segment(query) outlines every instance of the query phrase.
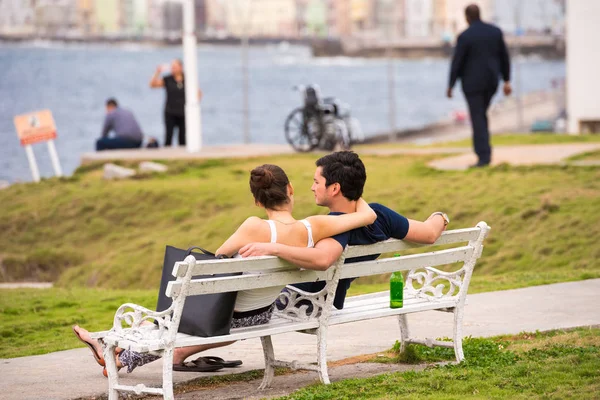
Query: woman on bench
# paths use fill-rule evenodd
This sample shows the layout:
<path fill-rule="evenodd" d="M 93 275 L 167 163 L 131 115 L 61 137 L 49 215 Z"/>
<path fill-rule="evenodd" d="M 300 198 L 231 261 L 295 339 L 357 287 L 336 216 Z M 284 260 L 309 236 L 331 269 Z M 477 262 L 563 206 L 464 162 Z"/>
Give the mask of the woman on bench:
<path fill-rule="evenodd" d="M 284 171 L 276 165 L 265 164 L 252 170 L 250 176 L 250 188 L 256 205 L 265 209 L 268 219 L 264 220 L 258 217 L 249 217 L 217 251 L 216 255 L 234 256 L 244 245 L 255 242 L 276 243 L 301 247 L 312 247 L 320 240 L 360 227 L 372 224 L 376 218 L 376 214 L 362 198 L 358 200 L 356 212 L 337 216 L 320 215 L 308 217 L 302 220 L 296 220 L 292 214 L 294 203 L 294 189 Z M 275 305 L 275 301 L 283 287 L 247 290 L 238 292 L 233 315 L 232 328 L 246 327 L 268 323 L 271 318 Z M 196 362 L 185 363 L 186 358 L 201 351 L 228 345 L 234 342 L 193 346 L 175 349 L 174 358 L 174 369 L 180 371 L 204 372 L 221 368 Z M 127 372 L 147 363 L 156 360 L 159 356 L 138 353 L 128 350 L 117 350 L 117 368 L 127 367 Z M 79 340 L 89 346 L 96 360 L 102 366 L 106 365 L 102 355 L 102 348 L 99 342 L 91 338 L 88 331 L 75 325 L 73 329 Z"/>

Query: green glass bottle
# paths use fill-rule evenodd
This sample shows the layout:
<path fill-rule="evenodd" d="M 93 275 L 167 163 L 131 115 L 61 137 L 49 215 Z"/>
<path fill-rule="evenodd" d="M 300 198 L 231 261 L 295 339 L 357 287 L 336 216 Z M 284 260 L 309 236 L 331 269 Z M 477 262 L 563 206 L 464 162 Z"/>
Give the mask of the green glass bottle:
<path fill-rule="evenodd" d="M 404 285 L 403 276 L 401 272 L 397 271 L 398 272 L 393 272 L 390 278 L 390 308 L 403 308 L 403 289 Z"/>

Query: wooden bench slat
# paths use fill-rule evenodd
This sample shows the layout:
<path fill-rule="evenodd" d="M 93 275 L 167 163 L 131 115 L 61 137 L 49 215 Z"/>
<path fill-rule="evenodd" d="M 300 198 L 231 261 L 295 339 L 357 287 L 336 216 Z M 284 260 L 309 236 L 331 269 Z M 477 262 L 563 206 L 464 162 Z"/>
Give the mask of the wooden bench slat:
<path fill-rule="evenodd" d="M 389 291 L 384 292 L 380 292 L 385 294 L 385 296 L 380 296 L 368 302 L 364 301 L 357 302 L 353 302 L 350 304 L 345 304 L 343 310 L 336 310 L 332 312 L 332 315 L 336 315 L 344 313 L 352 313 L 365 311 L 382 308 L 389 308 Z M 446 303 L 449 299 L 439 299 L 431 300 L 424 298 L 408 297 L 403 300 L 404 307 L 409 307 L 424 302 L 432 302 L 436 303 L 442 302 Z M 452 299 L 451 302 L 456 302 L 456 299 Z"/>
<path fill-rule="evenodd" d="M 480 232 L 480 228 L 468 228 L 443 232 L 440 238 L 433 244 L 420 244 L 394 239 L 388 239 L 388 240 L 364 246 L 349 246 L 346 254 L 346 258 L 350 258 L 370 254 L 378 254 L 401 251 L 416 248 L 447 244 L 466 242 L 477 239 Z"/>
<path fill-rule="evenodd" d="M 427 253 L 388 258 L 384 259 L 345 264 L 341 270 L 340 278 L 351 278 L 365 276 L 375 275 L 397 271 L 412 270 L 410 269 L 429 267 L 455 263 L 464 261 L 472 256 L 474 249 L 470 246 L 463 246 L 452 249 L 443 250 Z"/>
<path fill-rule="evenodd" d="M 227 341 L 234 341 L 259 337 L 279 334 L 298 330 L 313 329 L 318 327 L 318 320 L 311 320 L 303 322 L 296 322 L 280 318 L 274 318 L 267 324 L 245 328 L 233 329 L 229 335 L 206 337 L 199 337 L 178 333 L 175 342 L 175 347 L 182 347 L 203 344 L 221 343 Z M 140 352 L 156 351 L 162 348 L 156 341 L 135 341 L 117 337 L 113 335 L 108 335 L 103 339 L 118 346 Z"/>
<path fill-rule="evenodd" d="M 260 336 L 274 335 L 287 332 L 306 329 L 312 329 L 318 326 L 318 320 L 311 320 L 303 322 L 294 322 L 281 318 L 273 318 L 269 323 L 246 328 L 233 329 L 230 335 L 218 337 L 198 338 L 193 336 L 186 335 L 178 336 L 176 341 L 178 346 L 186 346 L 192 344 L 202 344 L 217 343 L 226 340 L 242 340 L 257 337 L 257 332 L 260 332 Z M 201 341 L 196 342 L 199 338 Z"/>
<path fill-rule="evenodd" d="M 336 310 L 332 312 L 332 315 L 339 315 L 344 314 L 357 313 L 384 308 L 389 308 L 389 292 L 384 292 L 388 295 L 384 297 L 380 297 L 369 303 L 363 302 L 347 307 L 346 306 L 341 310 Z M 457 298 L 448 297 L 446 298 L 431 299 L 420 297 L 408 297 L 403 300 L 404 308 L 409 308 L 422 303 L 441 304 L 439 303 L 450 304 L 454 304 L 457 302 Z"/>
<path fill-rule="evenodd" d="M 204 279 L 195 279 L 191 280 L 189 287 L 188 295 L 195 295 L 236 291 L 277 286 L 285 286 L 291 283 L 296 283 L 320 281 L 326 280 L 332 275 L 333 271 L 300 270 L 296 267 L 294 270 L 265 273 L 258 273 L 246 274 L 239 276 L 224 277 Z M 166 291 L 167 297 L 173 297 L 179 294 L 183 283 L 174 281 L 168 284 Z"/>
<path fill-rule="evenodd" d="M 341 310 L 332 314 L 329 320 L 329 325 L 333 325 L 375 318 L 398 315 L 443 308 L 450 308 L 456 306 L 456 300 L 440 301 L 432 302 L 422 299 L 415 299 L 415 301 L 406 303 L 402 308 L 393 309 L 386 305 L 373 306 L 372 308 L 364 310 L 344 312 L 345 310 Z"/>
<path fill-rule="evenodd" d="M 219 274 L 253 271 L 297 270 L 298 267 L 286 261 L 274 256 L 256 256 L 258 257 L 242 258 L 214 259 L 215 260 L 198 260 L 192 270 L 192 276 L 202 275 Z M 173 276 L 178 277 L 183 277 L 187 272 L 188 265 L 183 262 L 179 262 L 174 265 Z"/>

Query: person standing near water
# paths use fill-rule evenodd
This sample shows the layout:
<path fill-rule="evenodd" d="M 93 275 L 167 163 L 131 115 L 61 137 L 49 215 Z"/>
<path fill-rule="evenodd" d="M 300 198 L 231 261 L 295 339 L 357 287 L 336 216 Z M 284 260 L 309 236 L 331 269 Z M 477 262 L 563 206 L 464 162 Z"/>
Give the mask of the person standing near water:
<path fill-rule="evenodd" d="M 150 88 L 165 88 L 166 94 L 166 98 L 164 112 L 165 134 L 165 146 L 172 146 L 174 131 L 176 127 L 178 131 L 178 143 L 182 146 L 186 146 L 185 113 L 185 79 L 183 71 L 183 65 L 181 60 L 175 58 L 170 65 L 170 74 L 161 78 L 161 74 L 164 69 L 162 65 L 158 66 L 150 82 Z M 202 96 L 200 88 L 198 91 L 198 99 L 200 100 Z"/>
<path fill-rule="evenodd" d="M 449 82 L 447 90 L 447 97 L 452 98 L 452 91 L 456 81 L 460 78 L 463 92 L 468 104 L 473 133 L 473 146 L 479 160 L 471 167 L 484 167 L 490 164 L 492 152 L 489 133 L 487 112 L 492 98 L 497 90 L 500 76 L 504 81 L 503 92 L 507 97 L 512 91 L 510 80 L 510 57 L 501 30 L 495 26 L 481 21 L 479 6 L 472 4 L 465 8 L 465 16 L 469 26 L 466 30 L 459 35 L 457 41 L 451 65 Z"/>

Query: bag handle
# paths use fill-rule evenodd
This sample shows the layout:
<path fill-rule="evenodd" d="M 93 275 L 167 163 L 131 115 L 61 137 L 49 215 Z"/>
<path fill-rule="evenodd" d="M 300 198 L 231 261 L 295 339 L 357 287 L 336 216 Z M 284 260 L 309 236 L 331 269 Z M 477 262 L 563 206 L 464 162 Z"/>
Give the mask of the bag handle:
<path fill-rule="evenodd" d="M 195 249 L 199 250 L 203 253 L 207 255 L 215 256 L 215 254 L 205 249 L 198 246 L 193 246 L 189 248 L 188 248 L 186 252 L 186 257 L 192 253 Z"/>
<path fill-rule="evenodd" d="M 230 258 L 229 257 L 223 254 L 221 254 L 217 256 L 213 253 L 205 249 L 198 246 L 193 246 L 189 248 L 188 248 L 186 252 L 186 257 L 192 253 L 195 249 L 199 250 L 203 253 L 207 255 L 214 256 L 219 259 L 228 258 Z"/>

